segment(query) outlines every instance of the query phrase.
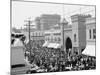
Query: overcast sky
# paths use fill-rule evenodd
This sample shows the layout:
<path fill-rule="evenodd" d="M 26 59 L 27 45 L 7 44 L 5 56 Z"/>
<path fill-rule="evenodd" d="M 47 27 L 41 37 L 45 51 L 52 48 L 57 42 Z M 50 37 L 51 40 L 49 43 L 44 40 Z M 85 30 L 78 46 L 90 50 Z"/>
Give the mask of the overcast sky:
<path fill-rule="evenodd" d="M 94 12 L 95 8 L 94 6 L 87 6 L 73 5 L 69 5 L 65 4 L 67 5 L 59 4 L 44 3 L 29 2 L 14 1 L 12 1 L 12 27 L 20 28 L 21 27 L 23 28 L 25 23 L 27 23 L 23 21 L 26 20 L 30 17 L 33 21 L 35 18 L 36 17 L 37 17 L 41 15 L 42 14 L 57 14 L 61 15 L 62 19 L 64 14 L 64 16 L 66 19 L 66 20 L 70 22 L 71 20 L 70 21 L 70 16 L 74 14 L 79 13 L 92 14 L 94 17 L 95 13 L 95 10 Z"/>

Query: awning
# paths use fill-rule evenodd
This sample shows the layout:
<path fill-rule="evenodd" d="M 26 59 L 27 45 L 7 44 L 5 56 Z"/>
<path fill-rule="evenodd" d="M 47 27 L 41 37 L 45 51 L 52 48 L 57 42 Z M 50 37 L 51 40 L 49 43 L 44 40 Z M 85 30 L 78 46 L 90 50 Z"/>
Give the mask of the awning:
<path fill-rule="evenodd" d="M 60 44 L 56 43 L 49 43 L 47 47 L 52 48 L 60 48 L 62 46 Z"/>
<path fill-rule="evenodd" d="M 46 42 L 41 46 L 46 47 L 48 47 L 46 46 L 50 43 Z"/>
<path fill-rule="evenodd" d="M 95 50 L 95 45 L 86 45 L 86 47 L 82 53 L 82 54 L 90 56 L 95 56 L 96 51 Z"/>
<path fill-rule="evenodd" d="M 55 43 L 57 44 L 53 47 L 56 48 L 61 48 L 61 44 Z"/>
<path fill-rule="evenodd" d="M 56 43 L 49 43 L 47 47 L 52 48 L 54 48 L 55 44 Z"/>

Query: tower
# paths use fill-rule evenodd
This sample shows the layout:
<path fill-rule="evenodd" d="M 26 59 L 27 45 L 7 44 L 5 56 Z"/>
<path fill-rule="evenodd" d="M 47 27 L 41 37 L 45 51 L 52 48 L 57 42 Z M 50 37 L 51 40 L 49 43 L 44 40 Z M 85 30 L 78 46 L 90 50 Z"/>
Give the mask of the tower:
<path fill-rule="evenodd" d="M 86 25 L 85 24 L 86 18 L 91 17 L 91 15 L 87 15 L 75 14 L 77 15 L 73 15 L 71 16 L 72 24 L 72 39 L 73 49 L 73 53 L 80 54 L 81 54 L 82 50 L 85 48 L 86 44 Z"/>
<path fill-rule="evenodd" d="M 64 35 L 65 35 L 64 32 L 65 34 L 64 30 L 65 28 L 63 27 L 68 26 L 68 23 L 64 17 L 61 24 L 61 30 L 62 42 L 61 43 L 63 47 L 63 49 L 66 53 L 65 49 L 65 45 L 64 40 L 65 42 Z"/>

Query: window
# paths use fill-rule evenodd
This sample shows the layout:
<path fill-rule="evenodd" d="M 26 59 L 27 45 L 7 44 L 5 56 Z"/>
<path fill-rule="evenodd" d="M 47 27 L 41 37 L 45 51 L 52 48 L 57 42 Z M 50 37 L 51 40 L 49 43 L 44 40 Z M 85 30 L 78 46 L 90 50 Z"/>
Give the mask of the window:
<path fill-rule="evenodd" d="M 89 31 L 89 39 L 91 39 L 91 28 Z"/>
<path fill-rule="evenodd" d="M 48 37 L 46 37 L 45 40 L 48 41 Z"/>
<path fill-rule="evenodd" d="M 33 35 L 34 37 L 34 32 Z"/>
<path fill-rule="evenodd" d="M 74 42 L 76 42 L 76 34 L 74 34 Z"/>
<path fill-rule="evenodd" d="M 37 36 L 39 36 L 39 33 L 37 31 Z"/>
<path fill-rule="evenodd" d="M 93 29 L 93 39 L 96 39 L 96 29 Z"/>
<path fill-rule="evenodd" d="M 50 40 L 48 36 L 48 42 Z"/>
<path fill-rule="evenodd" d="M 37 33 L 35 31 L 35 36 L 37 36 Z"/>
<path fill-rule="evenodd" d="M 51 42 L 53 42 L 53 38 L 51 38 Z"/>
<path fill-rule="evenodd" d="M 38 37 L 40 35 L 38 31 Z"/>
<path fill-rule="evenodd" d="M 38 36 L 40 36 L 40 32 L 38 32 Z"/>
<path fill-rule="evenodd" d="M 55 36 L 55 41 L 57 41 L 56 37 Z"/>
<path fill-rule="evenodd" d="M 58 41 L 60 41 L 61 40 L 59 36 Z"/>
<path fill-rule="evenodd" d="M 45 34 L 45 36 L 50 36 L 50 34 Z"/>
<path fill-rule="evenodd" d="M 44 34 L 42 32 L 42 36 L 44 36 Z"/>
<path fill-rule="evenodd" d="M 61 33 L 54 33 L 54 35 L 61 35 Z"/>

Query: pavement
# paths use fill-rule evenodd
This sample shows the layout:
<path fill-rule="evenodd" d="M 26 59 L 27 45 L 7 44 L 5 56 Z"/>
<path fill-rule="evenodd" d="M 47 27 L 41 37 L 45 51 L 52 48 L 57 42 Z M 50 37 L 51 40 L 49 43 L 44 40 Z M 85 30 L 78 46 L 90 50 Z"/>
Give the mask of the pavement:
<path fill-rule="evenodd" d="M 26 71 L 30 69 L 30 67 L 28 66 L 23 67 L 15 68 L 11 69 L 11 75 L 15 75 L 22 74 L 26 74 Z"/>

